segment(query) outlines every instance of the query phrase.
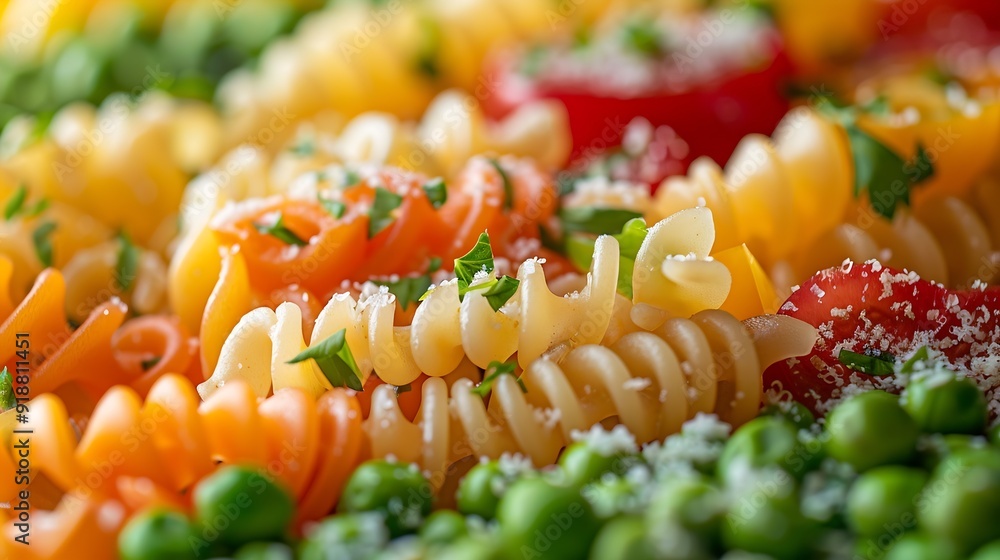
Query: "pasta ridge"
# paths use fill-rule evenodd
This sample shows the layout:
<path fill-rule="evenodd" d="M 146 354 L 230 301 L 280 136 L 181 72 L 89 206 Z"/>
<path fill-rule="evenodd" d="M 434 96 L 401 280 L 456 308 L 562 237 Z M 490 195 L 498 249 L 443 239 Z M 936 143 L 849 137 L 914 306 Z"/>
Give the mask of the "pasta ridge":
<path fill-rule="evenodd" d="M 416 462 L 439 479 L 451 464 L 468 455 L 498 458 L 505 453 L 523 453 L 536 465 L 551 464 L 576 431 L 585 431 L 595 424 L 615 418 L 643 443 L 677 432 L 683 422 L 700 412 L 716 412 L 726 421 L 739 425 L 755 417 L 761 398 L 761 374 L 767 366 L 780 360 L 808 353 L 817 338 L 815 329 L 801 321 L 771 314 L 740 322 L 724 311 L 705 310 L 688 319 L 673 318 L 656 331 L 628 333 L 610 346 L 586 344 L 567 351 L 561 358 L 541 357 L 527 366 L 519 379 L 524 391 L 513 375 L 500 375 L 494 382 L 488 403 L 475 391 L 471 379 L 457 379 L 449 389 L 443 379 L 429 379 L 423 383 L 421 407 L 413 421 L 408 420 L 397 406 L 397 397 L 390 386 L 379 386 L 373 391 L 371 413 L 364 423 L 375 457 L 393 456 L 401 460 Z"/>

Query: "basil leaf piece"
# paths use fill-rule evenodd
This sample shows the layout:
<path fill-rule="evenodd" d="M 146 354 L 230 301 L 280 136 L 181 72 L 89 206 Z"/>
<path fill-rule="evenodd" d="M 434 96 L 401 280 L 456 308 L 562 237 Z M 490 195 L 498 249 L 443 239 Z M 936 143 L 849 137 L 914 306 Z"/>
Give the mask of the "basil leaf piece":
<path fill-rule="evenodd" d="M 492 274 L 494 267 L 494 260 L 488 234 L 485 232 L 480 235 L 475 246 L 465 255 L 455 260 L 454 272 L 458 281 L 459 299 L 463 300 L 465 294 L 470 291 L 470 287 L 477 273 L 484 271 L 488 274 Z"/>
<path fill-rule="evenodd" d="M 53 262 L 53 248 L 50 237 L 57 227 L 56 222 L 46 222 L 37 227 L 32 234 L 32 238 L 37 256 L 44 267 L 51 267 Z"/>
<path fill-rule="evenodd" d="M 580 208 L 564 208 L 560 210 L 560 217 L 565 233 L 577 232 L 594 234 L 598 235 L 619 233 L 630 220 L 641 218 L 643 214 L 629 210 L 614 208 L 584 207 Z"/>
<path fill-rule="evenodd" d="M 426 182 L 421 186 L 433 208 L 438 209 L 447 201 L 447 190 L 446 185 L 443 179 L 439 177 Z"/>
<path fill-rule="evenodd" d="M 375 284 L 387 287 L 389 292 L 394 294 L 402 309 L 407 309 L 411 303 L 416 303 L 419 299 L 429 288 L 431 284 L 430 276 L 422 275 L 421 276 L 405 277 L 395 281 L 373 281 Z"/>
<path fill-rule="evenodd" d="M 320 205 L 327 213 L 336 218 L 339 219 L 343 216 L 346 210 L 346 206 L 344 203 L 323 198 L 317 195 Z"/>
<path fill-rule="evenodd" d="M 499 311 L 515 293 L 519 285 L 519 280 L 506 275 L 504 275 L 483 294 L 494 311 Z"/>
<path fill-rule="evenodd" d="M 504 208 L 509 210 L 513 207 L 514 201 L 514 189 L 509 177 L 498 161 L 494 159 L 490 159 L 489 161 L 500 176 L 504 192 Z"/>
<path fill-rule="evenodd" d="M 874 351 L 863 354 L 844 349 L 841 350 L 837 358 L 843 365 L 852 370 L 867 374 L 873 376 L 880 376 L 893 375 L 895 372 L 895 359 L 891 354 Z"/>
<path fill-rule="evenodd" d="M 491 362 L 486 369 L 484 378 L 481 383 L 470 391 L 484 398 L 491 392 L 493 383 L 502 375 L 514 375 L 517 367 L 516 362 L 512 360 L 504 363 L 496 361 Z M 526 393 L 528 390 L 519 376 L 516 380 L 522 391 Z"/>
<path fill-rule="evenodd" d="M 148 371 L 157 365 L 162 359 L 159 355 L 154 357 L 146 360 L 141 360 L 140 364 L 143 370 L 144 371 Z"/>
<path fill-rule="evenodd" d="M 141 255 L 140 251 L 132 242 L 127 233 L 121 232 L 118 236 L 120 246 L 118 251 L 116 264 L 113 275 L 116 284 L 121 292 L 127 292 L 132 285 L 138 274 L 139 260 Z"/>
<path fill-rule="evenodd" d="M 375 190 L 375 195 L 373 203 L 369 213 L 369 228 L 368 235 L 369 239 L 374 237 L 392 224 L 395 220 L 392 211 L 399 207 L 403 201 L 403 197 L 392 192 L 382 187 L 377 187 Z"/>
<path fill-rule="evenodd" d="M 346 342 L 346 329 L 341 329 L 326 339 L 300 353 L 287 363 L 294 364 L 313 359 L 333 387 L 347 387 L 359 392 L 363 391 L 359 369 Z"/>
<path fill-rule="evenodd" d="M 0 370 L 0 411 L 5 411 L 16 407 L 17 402 L 14 391 L 12 377 L 9 373 L 6 365 L 1 372 Z"/>
<path fill-rule="evenodd" d="M 4 218 L 9 221 L 20 212 L 27 198 L 27 187 L 22 183 L 15 191 L 8 200 L 5 206 L 4 213 Z"/>
<path fill-rule="evenodd" d="M 632 281 L 636 258 L 639 250 L 648 232 L 643 218 L 635 218 L 626 222 L 620 233 L 612 236 L 619 241 L 619 274 L 616 291 L 631 299 L 633 294 Z M 572 263 L 581 270 L 586 271 L 591 268 L 596 239 L 582 234 L 573 234 L 566 238 L 566 254 Z"/>
<path fill-rule="evenodd" d="M 259 224 L 255 224 L 256 229 L 261 233 L 266 235 L 270 235 L 289 245 L 302 246 L 307 246 L 308 242 L 302 239 L 296 234 L 285 226 L 282 213 L 279 212 L 274 224 L 267 226 Z"/>

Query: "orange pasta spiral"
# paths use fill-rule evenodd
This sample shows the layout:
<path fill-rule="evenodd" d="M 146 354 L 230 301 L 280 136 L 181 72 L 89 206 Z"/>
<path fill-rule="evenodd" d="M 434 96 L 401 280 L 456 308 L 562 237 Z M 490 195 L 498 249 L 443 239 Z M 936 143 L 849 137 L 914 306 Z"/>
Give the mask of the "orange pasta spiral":
<path fill-rule="evenodd" d="M 317 400 L 298 390 L 281 391 L 260 402 L 247 385 L 234 381 L 209 401 L 201 404 L 191 382 L 177 375 L 166 375 L 153 384 L 144 402 L 133 389 L 117 386 L 107 392 L 78 436 L 61 400 L 46 394 L 32 401 L 29 427 L 32 431 L 32 480 L 29 487 L 40 535 L 32 534 L 31 558 L 67 558 L 70 550 L 88 550 L 88 557 L 115 558 L 114 538 L 130 513 L 160 502 L 188 508 L 189 488 L 223 464 L 251 464 L 285 484 L 298 500 L 298 523 L 324 515 L 332 509 L 350 472 L 365 457 L 360 404 L 347 390 L 330 391 Z M 9 445 L 0 455 L 0 500 L 14 500 L 18 487 L 14 486 L 14 464 Z M 13 547 L 13 529 L 8 525 L 1 546 Z M 108 510 L 97 524 L 95 511 Z M 12 422 L 8 412 L 2 418 Z"/>

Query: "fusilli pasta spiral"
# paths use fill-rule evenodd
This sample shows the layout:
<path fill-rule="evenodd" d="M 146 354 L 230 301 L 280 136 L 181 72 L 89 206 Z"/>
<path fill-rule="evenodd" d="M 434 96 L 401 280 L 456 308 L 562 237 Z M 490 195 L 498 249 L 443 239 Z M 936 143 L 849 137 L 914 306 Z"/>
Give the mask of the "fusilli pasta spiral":
<path fill-rule="evenodd" d="M 964 114 L 954 115 L 954 102 L 937 101 L 938 89 L 927 93 L 920 87 L 920 94 L 897 95 L 900 103 L 909 102 L 929 115 L 923 119 L 905 113 L 882 120 L 866 115 L 859 117 L 859 125 L 900 154 L 911 154 L 917 145 L 934 146 L 934 177 L 914 190 L 914 212 L 919 222 L 904 214 L 891 223 L 863 207 L 852 203 L 852 158 L 843 128 L 807 108 L 794 109 L 780 124 L 772 140 L 755 134 L 744 138 L 723 172 L 715 163 L 705 159 L 694 161 L 686 177 L 668 178 L 655 195 L 653 217 L 660 217 L 695 205 L 713 209 L 718 233 L 716 249 L 746 243 L 784 291 L 820 268 L 837 264 L 844 259 L 891 258 L 882 253 L 888 249 L 898 260 L 897 266 L 909 266 L 921 274 L 945 282 L 972 282 L 978 269 L 994 257 L 986 230 L 990 217 L 977 218 L 970 208 L 955 197 L 990 196 L 984 189 L 968 194 L 990 164 L 988 146 L 995 146 L 1000 128 L 1000 105 L 960 99 Z M 946 258 L 935 248 L 923 249 L 934 238 L 946 245 L 960 243 L 962 250 Z M 813 250 L 816 246 L 825 247 L 821 264 Z M 955 129 L 945 139 L 940 131 Z"/>
<path fill-rule="evenodd" d="M 361 411 L 356 399 L 343 390 L 330 391 L 317 400 L 298 390 L 281 391 L 261 402 L 247 385 L 234 381 L 210 401 L 201 404 L 190 381 L 171 374 L 155 382 L 144 401 L 130 388 L 116 387 L 107 392 L 77 435 L 61 400 L 48 394 L 31 401 L 31 421 L 26 427 L 34 430 L 31 491 L 37 522 L 49 538 L 33 538 L 33 558 L 64 558 L 83 544 L 102 541 L 91 553 L 100 554 L 115 551 L 114 538 L 129 513 L 162 502 L 185 508 L 182 494 L 221 464 L 251 464 L 286 484 L 298 501 L 297 520 L 300 524 L 328 513 L 337 501 L 345 480 L 364 455 Z M 0 484 L 0 499 L 9 500 L 17 496 L 9 445 L 0 454 L 0 472 L 8 479 Z M 118 513 L 94 528 L 91 515 L 107 506 Z M 0 417 L 8 427 L 13 421 L 12 410 Z M 1 545 L 20 547 L 7 534 Z M 92 534 L 79 529 L 89 520 Z"/>
<path fill-rule="evenodd" d="M 372 399 L 372 411 L 365 423 L 375 457 L 391 456 L 418 463 L 432 473 L 443 473 L 451 463 L 467 455 L 496 457 L 509 452 L 525 453 L 537 465 L 551 464 L 574 432 L 614 417 L 643 443 L 677 432 L 681 424 L 698 412 L 716 412 L 726 421 L 738 425 L 756 416 L 761 398 L 761 373 L 770 363 L 809 352 L 818 336 L 810 325 L 778 316 L 763 316 L 741 323 L 723 311 L 711 310 L 696 313 L 691 319 L 671 319 L 655 331 L 630 333 L 609 346 L 586 344 L 570 350 L 559 361 L 543 357 L 528 364 L 520 378 L 526 390 L 522 390 L 513 376 L 502 375 L 494 381 L 489 402 L 473 392 L 473 381 L 459 379 L 449 390 L 443 381 L 432 379 L 423 382 L 421 408 L 413 422 L 406 419 L 396 404 L 396 396 L 389 386 L 376 387 Z"/>

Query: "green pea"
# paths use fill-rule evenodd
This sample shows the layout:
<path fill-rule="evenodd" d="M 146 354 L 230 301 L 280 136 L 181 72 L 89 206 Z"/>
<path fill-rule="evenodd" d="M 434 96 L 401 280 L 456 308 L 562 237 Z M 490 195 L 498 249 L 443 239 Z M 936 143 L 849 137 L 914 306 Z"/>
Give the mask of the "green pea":
<path fill-rule="evenodd" d="M 969 560 L 1000 560 L 1000 541 L 994 541 L 985 545 L 977 550 Z"/>
<path fill-rule="evenodd" d="M 995 445 L 1000 446 L 1000 422 L 988 429 L 987 434 L 988 440 L 991 444 Z"/>
<path fill-rule="evenodd" d="M 430 515 L 420 529 L 419 534 L 421 540 L 428 544 L 437 545 L 444 545 L 452 543 L 468 534 L 468 529 L 465 518 L 457 512 L 449 510 L 440 510 Z"/>
<path fill-rule="evenodd" d="M 201 525 L 203 537 L 217 530 L 220 541 L 236 546 L 255 541 L 281 539 L 294 516 L 295 502 L 285 489 L 253 468 L 241 466 L 228 466 L 220 469 L 199 483 L 195 489 L 193 497 L 197 522 Z"/>
<path fill-rule="evenodd" d="M 647 518 L 652 527 L 664 526 L 670 523 L 676 523 L 698 537 L 702 541 L 713 545 L 720 540 L 722 523 L 727 509 L 727 500 L 721 491 L 706 480 L 697 478 L 679 478 L 662 485 L 654 497 L 647 512 Z"/>
<path fill-rule="evenodd" d="M 795 425 L 781 417 L 771 416 L 763 416 L 752 420 L 738 429 L 725 445 L 718 462 L 717 473 L 723 481 L 730 480 L 733 469 L 744 470 L 748 467 L 755 468 L 767 467 L 776 465 L 795 475 L 805 474 L 807 461 L 812 462 L 816 454 L 810 454 L 801 444 L 798 438 L 798 430 Z"/>
<path fill-rule="evenodd" d="M 293 550 L 285 544 L 277 543 L 255 542 L 243 546 L 233 555 L 233 560 L 294 560 L 295 556 Z"/>
<path fill-rule="evenodd" d="M 849 398 L 834 409 L 827 418 L 828 443 L 827 451 L 833 458 L 851 464 L 857 471 L 864 471 L 882 465 L 908 462 L 914 455 L 919 429 L 914 421 L 899 404 L 897 397 L 882 391 L 869 391 Z"/>
<path fill-rule="evenodd" d="M 340 514 L 326 518 L 312 529 L 300 546 L 299 560 L 367 560 L 379 552 L 389 542 L 389 535 L 382 514 L 377 512 Z"/>
<path fill-rule="evenodd" d="M 985 428 L 987 419 L 987 402 L 984 394 L 972 379 L 955 377 L 943 380 L 939 374 L 934 374 L 911 381 L 904 394 L 903 406 L 923 431 L 932 433 L 981 434 Z"/>
<path fill-rule="evenodd" d="M 456 496 L 457 510 L 466 515 L 476 515 L 489 521 L 495 517 L 497 507 L 500 501 L 500 496 L 507 482 L 505 477 L 496 461 L 489 461 L 475 466 L 464 476 L 459 485 Z"/>
<path fill-rule="evenodd" d="M 785 401 L 769 405 L 763 408 L 760 413 L 761 416 L 774 416 L 784 418 L 800 429 L 810 429 L 815 423 L 815 418 L 811 411 L 803 405 L 797 401 Z"/>
<path fill-rule="evenodd" d="M 968 551 L 1000 538 L 1000 524 L 996 523 L 1000 516 L 1000 452 L 992 448 L 959 452 L 942 461 L 935 470 L 918 503 L 919 523 L 928 533 L 951 541 Z"/>
<path fill-rule="evenodd" d="M 511 558 L 522 558 L 527 557 L 550 560 L 585 558 L 600 527 L 600 523 L 589 503 L 582 497 L 579 487 L 571 485 L 560 485 L 541 478 L 525 478 L 514 483 L 501 500 L 497 512 L 500 540 Z"/>
<path fill-rule="evenodd" d="M 460 539 L 452 545 L 442 550 L 435 556 L 435 560 L 499 560 L 503 557 L 501 551 L 493 541 L 484 538 L 467 536 Z"/>
<path fill-rule="evenodd" d="M 589 558 L 593 560 L 654 560 L 655 556 L 651 545 L 646 536 L 646 529 L 644 520 L 640 517 L 632 516 L 625 516 L 614 519 L 601 529 L 591 548 Z"/>
<path fill-rule="evenodd" d="M 799 509 L 797 493 L 784 491 L 779 486 L 774 492 L 762 487 L 757 491 L 748 493 L 734 503 L 723 524 L 722 531 L 723 541 L 727 548 L 769 555 L 779 560 L 810 557 L 810 549 L 819 533 L 819 527 L 816 522 L 803 516 Z"/>
<path fill-rule="evenodd" d="M 861 535 L 875 537 L 882 535 L 897 525 L 909 528 L 916 526 L 916 500 L 927 480 L 927 474 L 921 470 L 899 466 L 885 466 L 870 470 L 860 476 L 850 489 L 847 500 L 847 517 L 849 525 Z"/>
<path fill-rule="evenodd" d="M 584 487 L 582 491 L 585 497 L 591 504 L 599 518 L 608 519 L 624 513 L 637 513 L 643 510 L 648 498 L 648 489 L 620 476 L 605 476 L 600 480 Z"/>
<path fill-rule="evenodd" d="M 932 469 L 949 456 L 959 452 L 984 448 L 988 446 L 987 440 L 981 436 L 976 436 L 964 434 L 930 434 L 922 438 L 918 445 L 921 455 L 922 464 L 928 469 Z"/>
<path fill-rule="evenodd" d="M 601 478 L 604 474 L 609 473 L 621 475 L 628 471 L 630 467 L 642 461 L 635 454 L 619 454 L 605 455 L 584 442 L 576 442 L 566 448 L 559 460 L 559 464 L 566 474 L 568 483 L 582 485 Z"/>
<path fill-rule="evenodd" d="M 193 560 L 197 557 L 190 540 L 195 533 L 192 525 L 186 516 L 179 512 L 161 509 L 154 509 L 138 515 L 129 522 L 120 534 L 118 540 L 119 554 L 122 560 Z"/>
<path fill-rule="evenodd" d="M 430 484 L 414 465 L 378 460 L 373 460 L 363 464 L 355 470 L 344 489 L 339 508 L 343 512 L 362 512 L 377 511 L 383 514 L 391 536 L 395 537 L 414 532 L 431 511 L 433 494 Z"/>
<path fill-rule="evenodd" d="M 963 556 L 956 546 L 946 540 L 922 533 L 909 533 L 901 537 L 892 547 L 885 556 L 885 560 L 960 560 Z"/>

